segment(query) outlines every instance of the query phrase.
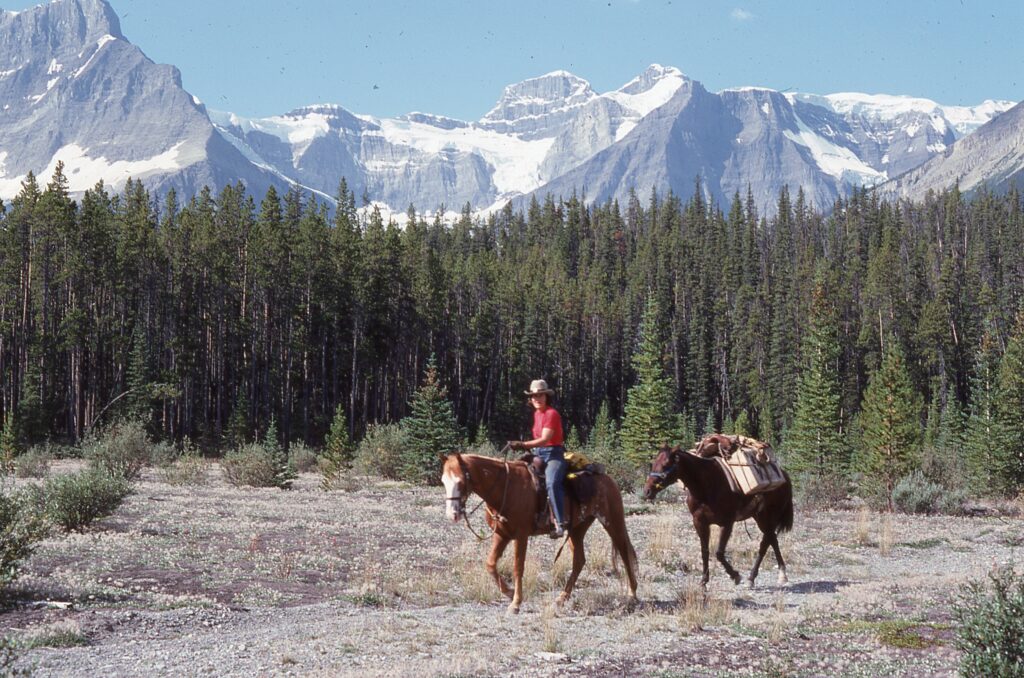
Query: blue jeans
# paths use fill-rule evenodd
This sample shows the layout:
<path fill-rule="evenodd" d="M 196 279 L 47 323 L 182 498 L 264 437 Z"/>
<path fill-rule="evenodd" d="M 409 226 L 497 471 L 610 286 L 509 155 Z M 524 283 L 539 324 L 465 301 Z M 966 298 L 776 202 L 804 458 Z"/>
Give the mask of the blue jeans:
<path fill-rule="evenodd" d="M 567 522 L 563 514 L 564 508 L 564 480 L 568 470 L 568 464 L 563 458 L 564 446 L 553 446 L 551 447 L 539 447 L 532 450 L 536 455 L 546 462 L 545 477 L 549 500 L 553 508 L 556 523 L 566 526 Z"/>

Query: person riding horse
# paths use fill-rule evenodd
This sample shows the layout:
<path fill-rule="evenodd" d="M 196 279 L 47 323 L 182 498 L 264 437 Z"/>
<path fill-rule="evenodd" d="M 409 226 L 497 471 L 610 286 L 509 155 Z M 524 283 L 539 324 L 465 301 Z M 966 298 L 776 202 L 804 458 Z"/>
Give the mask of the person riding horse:
<path fill-rule="evenodd" d="M 561 418 L 557 410 L 550 404 L 554 392 L 544 379 L 532 381 L 529 390 L 523 393 L 528 396 L 534 409 L 534 415 L 532 433 L 533 439 L 525 441 L 508 441 L 508 447 L 513 450 L 531 450 L 545 465 L 545 477 L 548 499 L 554 518 L 554 527 L 549 536 L 554 539 L 561 538 L 568 526 L 565 516 L 564 491 L 563 482 L 568 471 L 568 465 L 564 458 L 564 441 Z"/>

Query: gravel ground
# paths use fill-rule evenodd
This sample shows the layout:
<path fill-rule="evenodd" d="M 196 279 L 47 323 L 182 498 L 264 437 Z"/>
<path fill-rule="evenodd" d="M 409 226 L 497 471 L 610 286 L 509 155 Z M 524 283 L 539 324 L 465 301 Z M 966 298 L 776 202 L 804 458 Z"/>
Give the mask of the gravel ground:
<path fill-rule="evenodd" d="M 614 571 L 609 540 L 597 526 L 589 534 L 586 565 L 570 604 L 559 610 L 552 603 L 568 572 L 569 557 L 553 562 L 557 543 L 536 537 L 529 549 L 522 614 L 512 617 L 481 565 L 488 549 L 463 527 L 444 520 L 442 488 L 417 488 L 374 479 L 355 479 L 349 491 L 320 492 L 316 475 L 303 475 L 291 491 L 233 488 L 214 465 L 204 486 L 171 487 L 150 470 L 118 512 L 84 534 L 65 535 L 42 542 L 11 591 L 15 601 L 0 613 L 2 632 L 23 642 L 17 665 L 44 676 L 373 676 L 488 675 L 501 676 L 955 676 L 958 658 L 951 607 L 965 582 L 982 579 L 994 566 L 1019 561 L 1024 532 L 1019 518 L 888 516 L 858 511 L 797 512 L 794 531 L 781 539 L 790 583 L 778 587 L 774 559 L 769 554 L 754 590 L 735 587 L 716 563 L 707 595 L 699 589 L 699 549 L 680 490 L 670 489 L 653 505 L 627 496 L 627 524 L 640 560 L 640 605 L 628 606 L 620 573 Z M 752 520 L 735 528 L 729 558 L 741 571 L 750 567 L 759 537 Z"/>

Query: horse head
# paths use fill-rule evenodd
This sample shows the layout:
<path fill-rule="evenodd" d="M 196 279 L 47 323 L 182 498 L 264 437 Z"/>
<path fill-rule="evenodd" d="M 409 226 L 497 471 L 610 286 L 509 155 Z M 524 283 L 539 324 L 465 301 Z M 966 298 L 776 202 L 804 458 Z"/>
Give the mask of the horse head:
<path fill-rule="evenodd" d="M 651 470 L 648 475 L 644 488 L 643 495 L 645 499 L 652 500 L 663 489 L 678 479 L 677 469 L 678 457 L 682 452 L 679 446 L 673 448 L 664 443 L 659 449 L 651 464 Z"/>
<path fill-rule="evenodd" d="M 445 504 L 446 516 L 454 522 L 458 522 L 461 517 L 465 516 L 465 508 L 469 493 L 469 472 L 460 454 L 456 453 L 441 455 L 443 463 L 441 480 L 445 490 Z"/>

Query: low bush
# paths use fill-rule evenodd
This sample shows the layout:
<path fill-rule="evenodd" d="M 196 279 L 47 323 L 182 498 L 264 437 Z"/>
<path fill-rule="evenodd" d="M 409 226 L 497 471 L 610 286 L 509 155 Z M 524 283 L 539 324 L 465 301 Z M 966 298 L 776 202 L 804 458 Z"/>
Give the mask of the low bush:
<path fill-rule="evenodd" d="M 289 461 L 296 471 L 302 473 L 316 471 L 318 466 L 318 457 L 315 451 L 302 442 L 296 442 L 291 444 L 289 451 Z"/>
<path fill-rule="evenodd" d="M 370 475 L 377 475 L 390 479 L 400 479 L 402 467 L 402 451 L 403 437 L 401 427 L 397 424 L 386 424 L 382 425 L 371 425 L 357 447 L 353 469 L 357 474 Z"/>
<path fill-rule="evenodd" d="M 237 486 L 288 488 L 295 475 L 294 469 L 286 461 L 283 465 L 281 458 L 272 447 L 262 442 L 246 444 L 229 452 L 221 461 L 225 477 L 230 484 Z"/>
<path fill-rule="evenodd" d="M 1004 566 L 991 571 L 988 584 L 973 581 L 961 590 L 961 597 L 954 606 L 954 613 L 959 625 L 957 636 L 957 647 L 962 653 L 960 663 L 962 675 L 970 677 L 1017 678 L 1024 677 L 1024 576 L 1015 573 L 1012 566 Z"/>
<path fill-rule="evenodd" d="M 584 447 L 584 454 L 594 462 L 602 464 L 606 473 L 616 482 L 623 494 L 631 493 L 641 486 L 645 472 L 631 462 L 616 448 L 603 445 Z"/>
<path fill-rule="evenodd" d="M 84 457 L 89 460 L 93 467 L 128 480 L 136 479 L 145 465 L 149 462 L 152 443 L 147 434 L 143 423 L 138 421 L 122 421 L 114 424 L 109 428 L 90 438 L 83 445 Z"/>
<path fill-rule="evenodd" d="M 206 484 L 208 463 L 201 455 L 197 447 L 186 439 L 181 449 L 176 451 L 176 458 L 162 465 L 160 471 L 161 477 L 167 484 L 179 486 L 194 486 Z"/>
<path fill-rule="evenodd" d="M 915 471 L 899 480 L 893 490 L 892 498 L 894 507 L 903 513 L 942 514 L 954 514 L 962 512 L 963 503 L 965 498 L 962 491 L 950 490 L 928 480 L 922 472 Z"/>
<path fill-rule="evenodd" d="M 67 531 L 80 530 L 90 525 L 95 521 L 112 513 L 131 492 L 130 482 L 122 475 L 113 475 L 97 468 L 90 468 L 77 473 L 52 477 L 44 486 L 42 499 L 47 517 L 56 525 Z"/>
<path fill-rule="evenodd" d="M 805 473 L 800 477 L 796 479 L 795 488 L 796 500 L 801 507 L 822 509 L 839 507 L 847 498 L 848 492 L 848 482 L 843 474 L 823 475 L 816 473 Z"/>
<path fill-rule="evenodd" d="M 45 446 L 36 445 L 32 447 L 22 455 L 14 459 L 14 469 L 16 477 L 21 478 L 42 478 L 48 476 L 51 459 L 49 449 Z"/>
<path fill-rule="evenodd" d="M 34 497 L 25 492 L 11 492 L 5 487 L 0 490 L 0 587 L 5 587 L 17 577 L 20 563 L 31 554 L 35 543 L 46 537 L 48 528 L 44 515 Z"/>

